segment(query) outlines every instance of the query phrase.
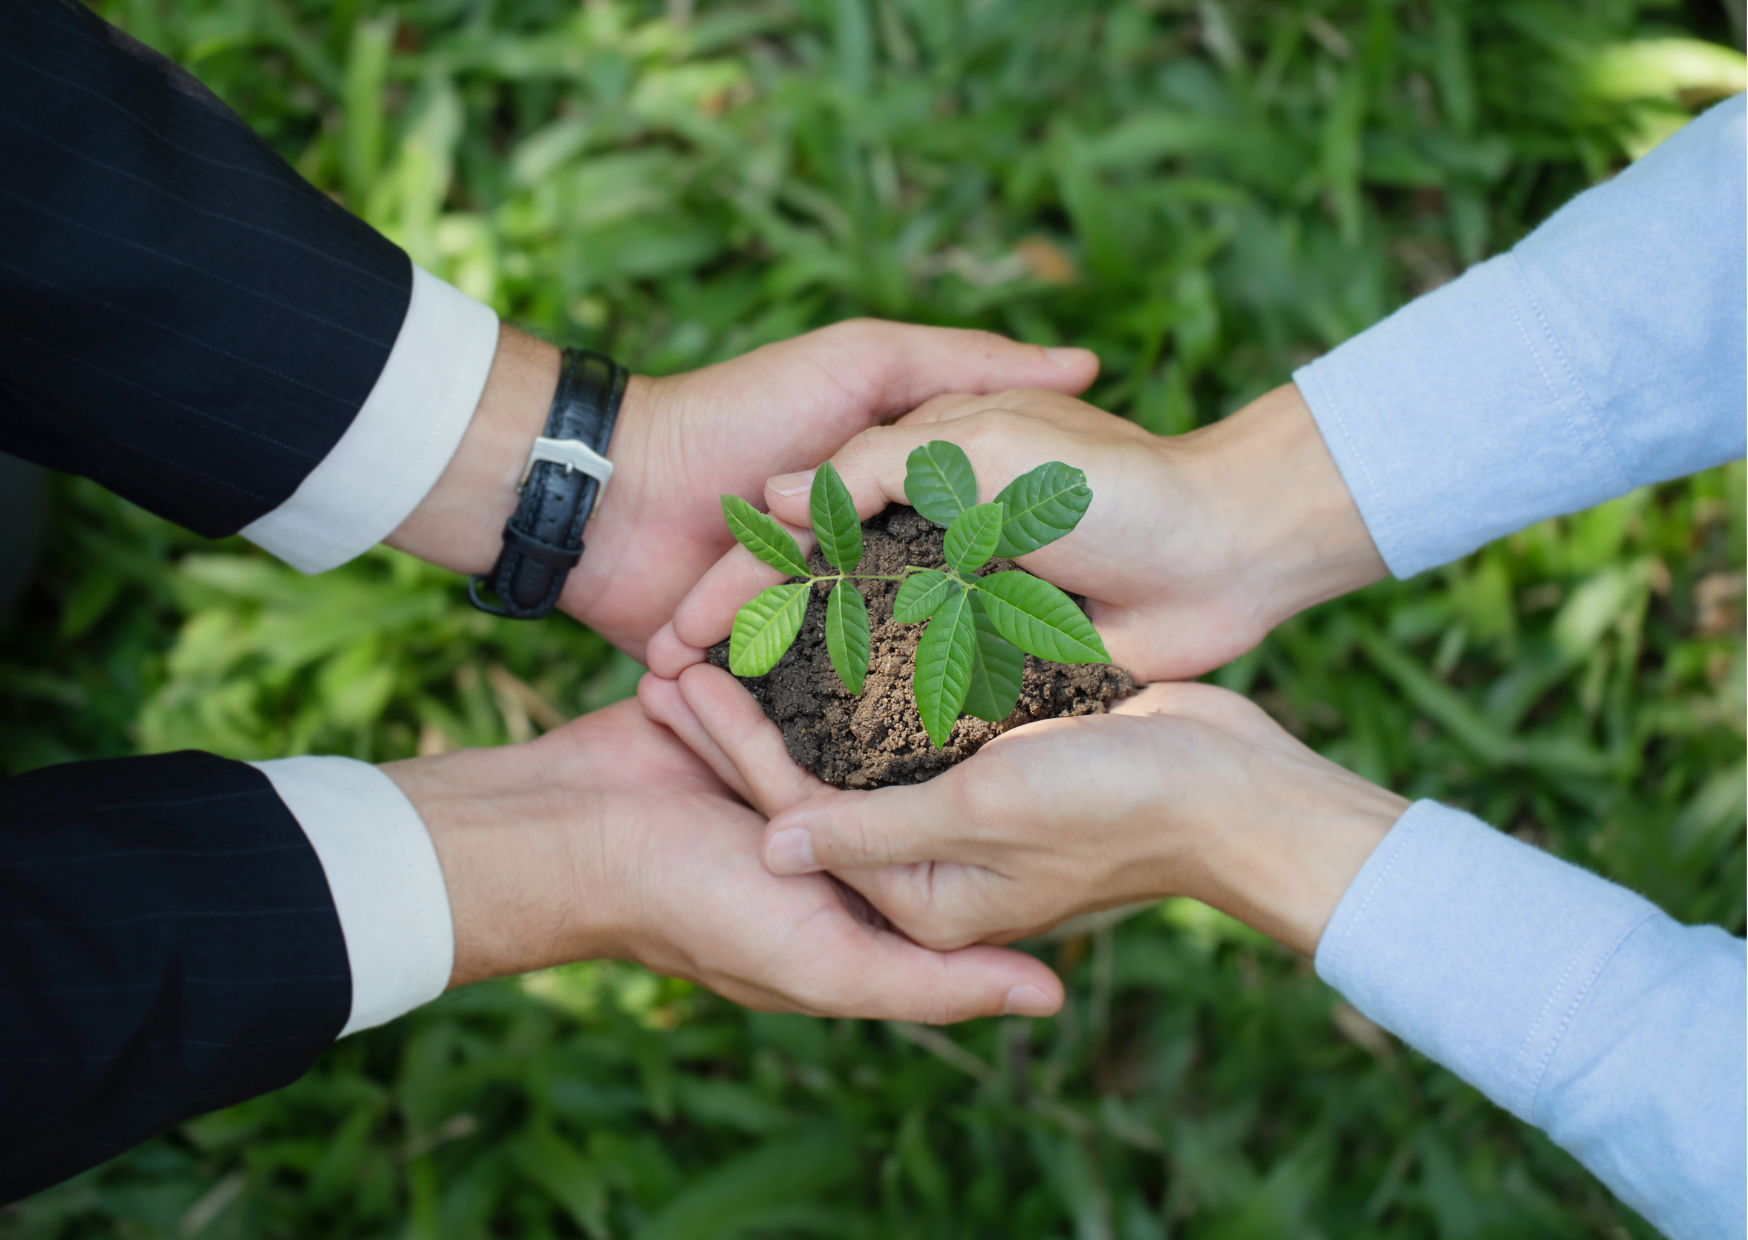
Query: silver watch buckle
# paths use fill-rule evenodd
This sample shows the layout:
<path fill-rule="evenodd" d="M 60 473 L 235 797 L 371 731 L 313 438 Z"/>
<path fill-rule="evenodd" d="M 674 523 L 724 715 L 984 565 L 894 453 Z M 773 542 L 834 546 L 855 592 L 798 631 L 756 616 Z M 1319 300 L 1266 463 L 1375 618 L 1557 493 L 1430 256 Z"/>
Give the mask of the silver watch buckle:
<path fill-rule="evenodd" d="M 611 461 L 579 440 L 564 440 L 536 437 L 517 485 L 518 492 L 525 489 L 535 464 L 540 460 L 563 465 L 568 473 L 574 469 L 597 479 L 599 485 L 595 499 L 597 504 L 615 469 Z"/>

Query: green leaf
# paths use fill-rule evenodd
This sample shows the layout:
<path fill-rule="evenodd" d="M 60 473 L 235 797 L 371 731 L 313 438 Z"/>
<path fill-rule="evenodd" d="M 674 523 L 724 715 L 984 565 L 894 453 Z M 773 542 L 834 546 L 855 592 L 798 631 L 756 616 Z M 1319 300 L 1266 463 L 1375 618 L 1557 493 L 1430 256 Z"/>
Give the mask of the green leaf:
<path fill-rule="evenodd" d="M 1090 505 L 1092 493 L 1081 470 L 1059 462 L 1048 462 L 1015 479 L 996 498 L 1006 509 L 1000 539 L 994 553 L 1006 557 L 1019 556 L 1036 550 L 1072 531 Z"/>
<path fill-rule="evenodd" d="M 929 619 L 951 593 L 961 589 L 953 579 L 939 570 L 927 569 L 906 578 L 897 592 L 893 606 L 894 619 L 902 623 L 916 623 Z"/>
<path fill-rule="evenodd" d="M 832 590 L 827 602 L 826 635 L 828 654 L 835 670 L 850 693 L 860 694 L 868 668 L 870 651 L 870 628 L 865 600 L 857 587 L 849 581 L 839 581 Z"/>
<path fill-rule="evenodd" d="M 973 657 L 968 690 L 963 708 L 966 713 L 989 722 L 1002 722 L 1013 712 L 1020 692 L 1024 670 L 1024 653 L 996 630 L 978 594 L 974 591 L 968 595 L 974 622 Z"/>
<path fill-rule="evenodd" d="M 967 455 L 956 445 L 946 441 L 933 441 L 913 450 L 908 457 L 904 492 L 912 506 L 930 522 L 946 528 L 960 513 L 976 504 L 977 483 Z"/>
<path fill-rule="evenodd" d="M 949 525 L 944 542 L 944 556 L 951 565 L 964 572 L 970 572 L 986 563 L 994 552 L 1003 529 L 1003 506 L 997 501 L 967 508 Z"/>
<path fill-rule="evenodd" d="M 543 1122 L 535 1122 L 521 1136 L 510 1143 L 509 1152 L 521 1171 L 561 1206 L 584 1235 L 592 1238 L 609 1236 L 608 1215 L 610 1192 L 598 1163 L 584 1156 Z"/>
<path fill-rule="evenodd" d="M 861 558 L 863 547 L 862 527 L 851 494 L 832 464 L 828 461 L 822 464 L 815 473 L 811 494 L 811 522 L 822 553 L 828 561 L 840 570 L 846 572 L 853 570 Z"/>
<path fill-rule="evenodd" d="M 974 622 L 968 595 L 961 591 L 950 595 L 935 614 L 917 647 L 913 680 L 913 690 L 922 722 L 933 744 L 938 748 L 945 745 L 969 690 L 974 651 Z"/>
<path fill-rule="evenodd" d="M 767 1142 L 751 1152 L 716 1160 L 711 1170 L 688 1182 L 636 1233 L 640 1240 L 714 1240 L 751 1234 L 796 1234 L 791 1225 L 801 1203 L 844 1195 L 857 1183 L 863 1165 L 854 1138 L 841 1126 L 821 1127 L 778 1141 Z M 820 1234 L 818 1229 L 809 1227 L 807 1233 Z"/>
<path fill-rule="evenodd" d="M 1098 634 L 1081 609 L 1063 591 L 1024 571 L 1007 571 L 977 579 L 976 585 L 990 618 L 998 632 L 1026 652 L 1051 661 L 1070 664 L 1111 662 Z"/>
<path fill-rule="evenodd" d="M 730 641 L 730 669 L 736 676 L 760 676 L 770 671 L 793 642 L 805 617 L 810 587 L 807 583 L 793 583 L 770 587 L 741 607 L 735 618 Z"/>
<path fill-rule="evenodd" d="M 721 499 L 725 519 L 731 532 L 739 543 L 768 565 L 792 576 L 810 576 L 805 560 L 795 539 L 774 519 L 756 509 L 744 499 L 736 495 L 724 494 Z"/>

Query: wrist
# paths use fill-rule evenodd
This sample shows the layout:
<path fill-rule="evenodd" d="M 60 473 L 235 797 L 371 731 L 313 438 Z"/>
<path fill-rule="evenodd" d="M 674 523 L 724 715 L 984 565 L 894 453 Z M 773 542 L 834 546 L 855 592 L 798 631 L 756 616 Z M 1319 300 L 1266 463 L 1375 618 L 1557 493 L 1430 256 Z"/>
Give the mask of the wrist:
<path fill-rule="evenodd" d="M 1203 851 L 1205 890 L 1191 894 L 1308 957 L 1314 955 L 1326 926 L 1362 867 L 1410 805 L 1409 801 L 1314 755 L 1308 755 L 1311 776 L 1275 786 L 1267 804 L 1239 814 L 1236 827 L 1223 827 Z"/>
<path fill-rule="evenodd" d="M 647 453 L 649 414 L 659 380 L 633 374 L 627 377 L 610 441 L 605 452 L 614 465 L 613 473 L 583 531 L 585 546 L 584 555 L 568 577 L 560 605 L 565 612 L 641 659 L 641 648 L 636 638 L 614 619 L 615 604 L 624 604 L 615 594 L 636 596 L 638 585 L 632 580 L 627 589 L 615 590 L 614 583 L 621 580 L 620 565 L 639 539 L 640 526 L 650 519 L 646 510 L 649 473 Z"/>
<path fill-rule="evenodd" d="M 413 804 L 431 838 L 442 871 L 454 929 L 454 960 L 449 988 L 572 961 L 618 954 L 619 933 L 610 896 L 615 886 L 595 874 L 604 853 L 602 815 L 586 790 L 556 788 L 538 741 L 389 763 L 380 768 Z"/>
<path fill-rule="evenodd" d="M 489 571 L 501 549 L 502 528 L 518 504 L 517 486 L 532 443 L 545 427 L 559 376 L 559 349 L 506 325 L 500 325 L 498 345 L 484 390 L 462 442 L 430 493 L 384 542 L 424 560 L 462 573 L 475 574 Z"/>
<path fill-rule="evenodd" d="M 1222 422 L 1176 441 L 1186 449 L 1187 477 L 1205 511 L 1219 513 L 1219 524 L 1232 532 L 1233 573 L 1262 609 L 1268 629 L 1300 611 L 1382 579 L 1389 573 L 1307 405 L 1295 384 L 1288 383 L 1264 395 Z"/>

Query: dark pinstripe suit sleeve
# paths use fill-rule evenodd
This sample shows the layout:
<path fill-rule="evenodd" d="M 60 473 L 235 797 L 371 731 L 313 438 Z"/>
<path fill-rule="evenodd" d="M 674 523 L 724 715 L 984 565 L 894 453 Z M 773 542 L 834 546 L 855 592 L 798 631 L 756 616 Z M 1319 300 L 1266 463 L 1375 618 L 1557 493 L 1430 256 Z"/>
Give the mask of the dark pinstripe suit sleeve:
<path fill-rule="evenodd" d="M 407 313 L 414 273 L 404 253 L 308 185 L 194 78 L 68 0 L 0 0 L 0 449 L 96 480 L 153 511 L 209 536 L 233 533 L 279 507 L 344 436 L 383 371 Z M 352 985 L 344 937 L 321 864 L 302 829 L 259 770 L 206 755 L 180 754 L 51 768 L 0 783 L 0 1201 L 15 1199 L 103 1161 L 186 1117 L 279 1087 L 300 1075 L 347 1023 Z"/>
<path fill-rule="evenodd" d="M 16 1199 L 99 1163 L 181 1120 L 284 1085 L 302 1074 L 343 1028 L 352 1002 L 345 941 L 320 862 L 300 827 L 261 772 L 247 765 L 195 752 L 55 766 L 0 782 L 0 1203 Z"/>
<path fill-rule="evenodd" d="M 0 449 L 95 480 L 159 514 L 210 537 L 233 533 L 284 502 L 345 433 L 381 373 L 409 306 L 412 270 L 406 254 L 309 185 L 187 72 L 102 22 L 73 0 L 0 0 Z"/>

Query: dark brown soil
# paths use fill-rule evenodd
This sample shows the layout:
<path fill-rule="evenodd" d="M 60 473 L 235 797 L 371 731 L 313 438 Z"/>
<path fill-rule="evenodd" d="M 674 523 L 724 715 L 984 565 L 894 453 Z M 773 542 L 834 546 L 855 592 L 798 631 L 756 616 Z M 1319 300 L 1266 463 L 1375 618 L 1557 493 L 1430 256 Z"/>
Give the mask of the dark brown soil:
<path fill-rule="evenodd" d="M 967 716 L 957 720 L 945 749 L 934 748 L 921 724 L 912 691 L 913 655 L 925 625 L 897 623 L 891 616 L 897 582 L 859 582 L 868 603 L 871 632 L 871 666 L 860 697 L 849 695 L 830 664 L 824 632 L 827 591 L 816 587 L 798 639 L 770 674 L 741 680 L 781 729 L 793 760 L 840 789 L 924 782 L 975 753 L 985 742 L 1014 727 L 1045 718 L 1103 713 L 1108 705 L 1138 691 L 1132 676 L 1113 665 L 1062 665 L 1027 656 L 1019 703 L 1007 720 L 994 724 Z M 897 574 L 907 565 L 942 567 L 943 531 L 904 506 L 894 505 L 864 524 L 864 554 L 858 573 Z M 727 640 L 708 651 L 711 664 L 728 667 Z M 816 550 L 809 563 L 816 573 L 833 572 Z M 1011 561 L 994 559 L 984 572 L 1015 568 Z"/>

